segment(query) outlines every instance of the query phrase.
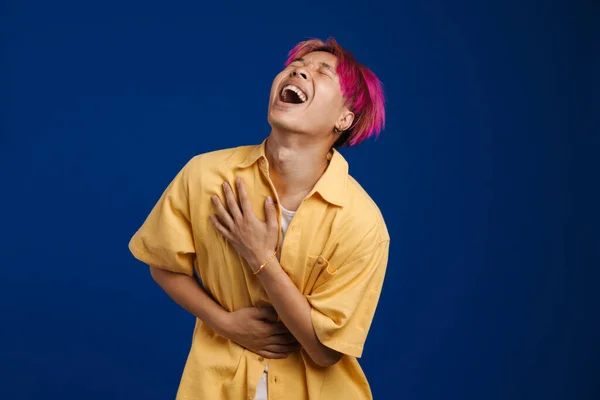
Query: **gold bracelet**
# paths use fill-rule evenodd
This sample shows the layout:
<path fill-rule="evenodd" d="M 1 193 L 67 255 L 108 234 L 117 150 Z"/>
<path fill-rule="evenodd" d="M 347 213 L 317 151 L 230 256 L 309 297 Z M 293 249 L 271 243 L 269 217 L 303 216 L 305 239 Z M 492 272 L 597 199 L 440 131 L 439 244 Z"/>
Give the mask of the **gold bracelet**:
<path fill-rule="evenodd" d="M 256 275 L 262 271 L 272 260 L 275 256 L 277 252 L 276 249 L 275 251 L 266 262 L 265 262 L 258 268 L 256 272 L 254 272 L 254 275 Z"/>

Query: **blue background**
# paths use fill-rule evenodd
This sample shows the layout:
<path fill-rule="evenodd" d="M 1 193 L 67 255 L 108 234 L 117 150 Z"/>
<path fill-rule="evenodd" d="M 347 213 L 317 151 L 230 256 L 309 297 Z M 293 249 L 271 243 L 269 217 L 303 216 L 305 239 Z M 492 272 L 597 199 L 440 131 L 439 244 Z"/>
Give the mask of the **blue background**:
<path fill-rule="evenodd" d="M 334 36 L 382 78 L 388 99 L 388 125 L 381 138 L 344 151 L 352 173 L 380 206 L 393 238 L 387 279 L 362 362 L 376 399 L 588 399 L 599 398 L 597 278 L 593 235 L 583 235 L 579 224 L 598 214 L 580 213 L 582 206 L 598 204 L 593 196 L 578 200 L 588 182 L 576 171 L 591 170 L 591 145 L 598 144 L 598 136 L 584 136 L 584 125 L 597 103 L 598 81 L 592 81 L 592 42 L 598 57 L 598 5 L 576 6 L 576 2 L 495 1 L 344 2 L 323 4 L 295 2 L 233 5 L 138 2 L 47 2 L 22 0 L 2 2 L 0 26 L 2 53 L 0 139 L 1 221 L 0 262 L 0 399 L 173 399 L 191 340 L 193 318 L 173 303 L 152 281 L 147 268 L 128 253 L 127 242 L 177 171 L 196 153 L 260 142 L 269 132 L 266 116 L 269 87 L 294 43 L 306 38 Z"/>

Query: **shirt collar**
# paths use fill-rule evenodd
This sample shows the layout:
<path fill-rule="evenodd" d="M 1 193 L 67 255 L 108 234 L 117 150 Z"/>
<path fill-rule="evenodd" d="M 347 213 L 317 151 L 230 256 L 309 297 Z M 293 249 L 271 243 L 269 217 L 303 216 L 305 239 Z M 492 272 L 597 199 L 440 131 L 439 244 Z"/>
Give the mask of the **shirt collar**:
<path fill-rule="evenodd" d="M 315 193 L 319 193 L 323 199 L 332 204 L 343 207 L 346 190 L 346 186 L 348 178 L 348 164 L 344 157 L 336 149 L 332 149 L 328 156 L 330 163 L 325 172 L 307 197 L 311 196 Z M 268 162 L 265 153 L 265 149 L 267 138 L 261 144 L 254 146 L 245 159 L 236 166 L 239 168 L 246 168 L 262 160 L 266 163 Z"/>
<path fill-rule="evenodd" d="M 262 159 L 267 161 L 265 151 L 265 147 L 267 139 L 266 139 L 259 145 L 254 146 L 247 156 L 242 162 L 237 165 L 238 168 L 246 168 L 252 165 Z"/>

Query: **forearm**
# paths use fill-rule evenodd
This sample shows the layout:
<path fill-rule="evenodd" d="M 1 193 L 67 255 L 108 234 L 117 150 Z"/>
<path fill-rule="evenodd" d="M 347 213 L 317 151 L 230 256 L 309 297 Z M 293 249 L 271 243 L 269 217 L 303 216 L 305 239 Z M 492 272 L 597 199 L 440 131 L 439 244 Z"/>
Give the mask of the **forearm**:
<path fill-rule="evenodd" d="M 342 354 L 322 344 L 317 336 L 312 322 L 311 313 L 312 307 L 305 296 L 301 293 L 283 269 L 275 257 L 258 275 L 272 304 L 281 320 L 302 346 L 314 362 L 318 365 L 325 367 L 333 365 L 341 358 Z"/>
<path fill-rule="evenodd" d="M 223 329 L 228 312 L 210 297 L 200 285 L 197 280 L 189 276 L 168 271 L 154 266 L 150 267 L 151 274 L 154 280 L 177 304 L 208 325 L 214 331 L 219 334 L 223 335 Z"/>

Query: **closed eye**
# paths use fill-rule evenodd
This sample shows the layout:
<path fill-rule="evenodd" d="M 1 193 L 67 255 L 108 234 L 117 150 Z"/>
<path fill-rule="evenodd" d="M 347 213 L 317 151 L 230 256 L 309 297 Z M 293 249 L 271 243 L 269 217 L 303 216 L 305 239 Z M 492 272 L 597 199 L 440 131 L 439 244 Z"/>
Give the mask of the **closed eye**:
<path fill-rule="evenodd" d="M 331 79 L 333 79 L 333 77 L 330 71 L 326 68 L 320 68 L 319 71 L 321 74 L 326 76 Z"/>

